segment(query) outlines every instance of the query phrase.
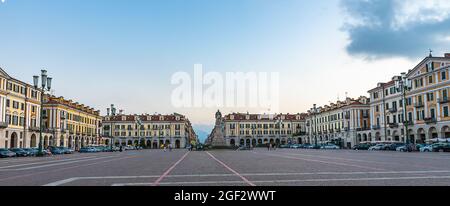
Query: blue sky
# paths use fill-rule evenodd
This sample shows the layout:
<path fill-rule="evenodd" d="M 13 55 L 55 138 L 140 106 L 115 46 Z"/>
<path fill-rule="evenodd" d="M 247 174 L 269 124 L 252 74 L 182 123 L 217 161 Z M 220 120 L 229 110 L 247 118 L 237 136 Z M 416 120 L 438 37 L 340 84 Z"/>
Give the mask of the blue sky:
<path fill-rule="evenodd" d="M 314 103 L 321 105 L 344 98 L 345 93 L 353 97 L 364 95 L 380 81 L 386 81 L 394 75 L 412 68 L 432 48 L 437 56 L 450 51 L 449 17 L 450 5 L 448 1 L 436 0 L 425 1 L 375 0 L 362 1 L 352 0 L 325 0 L 321 1 L 297 0 L 143 0 L 124 1 L 103 0 L 8 0 L 0 5 L 0 66 L 11 75 L 24 81 L 31 82 L 32 76 L 45 67 L 54 78 L 54 94 L 79 101 L 104 111 L 111 102 L 129 113 L 167 113 L 178 112 L 186 114 L 196 124 L 211 124 L 217 108 L 199 109 L 177 109 L 170 106 L 170 94 L 174 87 L 170 83 L 171 75 L 178 71 L 193 72 L 193 64 L 202 63 L 205 71 L 279 71 L 281 78 L 281 111 L 287 113 L 305 112 Z M 225 108 L 223 113 L 253 111 L 252 108 Z"/>

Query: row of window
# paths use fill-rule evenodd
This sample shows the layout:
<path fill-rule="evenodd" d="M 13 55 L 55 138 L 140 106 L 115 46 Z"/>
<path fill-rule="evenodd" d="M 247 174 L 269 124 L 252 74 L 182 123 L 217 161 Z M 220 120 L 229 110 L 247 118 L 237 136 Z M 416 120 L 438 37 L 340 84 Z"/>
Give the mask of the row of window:
<path fill-rule="evenodd" d="M 9 91 L 13 91 L 13 92 L 21 94 L 27 96 L 27 91 L 26 87 L 15 84 L 11 82 L 8 82 L 7 86 L 7 90 Z M 37 98 L 38 94 L 38 91 L 31 89 L 31 98 L 35 99 L 39 99 Z"/>
<path fill-rule="evenodd" d="M 6 121 L 9 125 L 20 126 L 24 126 L 25 124 L 25 118 L 23 117 L 19 117 L 16 115 L 12 115 L 6 114 Z"/>
<path fill-rule="evenodd" d="M 385 108 L 386 106 L 386 110 L 392 109 L 403 108 L 403 100 L 400 99 L 398 102 L 396 101 L 386 103 Z M 432 102 L 436 100 L 434 92 L 429 92 L 424 95 L 426 97 L 427 101 L 428 102 Z M 444 90 L 439 91 L 441 95 L 443 100 L 447 100 L 448 98 L 448 90 L 446 89 L 442 89 Z M 417 104 L 419 105 L 423 105 L 424 101 L 423 100 L 423 95 L 419 95 L 417 97 Z M 406 104 L 407 106 L 411 106 L 412 104 L 412 97 L 408 97 L 407 99 L 406 97 Z M 378 112 L 380 112 L 380 106 L 378 105 L 375 106 L 375 111 Z M 398 104 L 398 108 L 397 106 Z"/>
<path fill-rule="evenodd" d="M 136 136 L 143 137 L 147 137 L 156 136 L 154 137 L 160 136 L 158 137 L 165 136 L 170 136 L 170 133 L 168 132 L 161 132 L 157 133 L 155 132 L 154 131 L 153 136 L 151 132 L 139 132 L 141 133 L 135 132 L 114 132 L 114 136 L 119 137 L 138 137 Z M 179 137 L 181 134 L 181 132 L 179 131 L 175 131 L 174 136 L 175 136 Z M 109 136 L 110 134 L 110 133 L 105 131 L 104 134 L 105 136 Z"/>
<path fill-rule="evenodd" d="M 144 130 L 158 130 L 167 129 L 171 129 L 171 125 L 147 125 L 147 127 L 146 127 L 143 125 L 138 126 L 137 124 L 135 125 L 114 125 L 114 129 L 117 130 L 139 130 L 137 129 Z M 180 130 L 181 128 L 181 124 L 175 124 L 174 126 L 175 130 Z M 105 125 L 104 128 L 104 130 L 110 130 L 110 126 L 109 125 Z"/>
<path fill-rule="evenodd" d="M 424 120 L 428 118 L 432 120 L 436 120 L 436 109 L 434 108 L 430 108 L 429 110 L 429 114 L 431 114 L 427 117 L 425 114 L 425 110 L 417 110 L 416 113 L 416 120 L 421 121 L 419 120 Z M 404 118 L 402 114 L 397 114 L 399 115 L 388 115 L 386 116 L 387 124 L 389 124 L 394 123 L 392 124 L 402 123 L 404 122 Z M 448 106 L 444 106 L 442 111 L 443 117 L 449 117 L 449 108 Z M 407 115 L 408 116 L 407 118 L 409 122 L 413 122 L 413 114 L 412 112 L 408 112 Z M 380 125 L 380 117 L 377 117 L 376 121 L 378 126 Z"/>

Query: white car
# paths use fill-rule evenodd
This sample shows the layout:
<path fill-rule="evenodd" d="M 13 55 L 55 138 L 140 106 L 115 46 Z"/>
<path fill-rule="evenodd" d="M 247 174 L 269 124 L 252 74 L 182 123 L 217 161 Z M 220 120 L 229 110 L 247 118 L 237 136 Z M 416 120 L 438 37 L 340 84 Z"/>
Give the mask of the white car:
<path fill-rule="evenodd" d="M 376 145 L 371 147 L 370 146 L 368 150 L 372 151 L 377 150 L 381 150 L 384 146 L 384 144 L 378 144 Z"/>
<path fill-rule="evenodd" d="M 419 148 L 420 152 L 432 152 L 433 150 L 433 149 L 432 145 L 428 145 L 423 147 L 421 147 L 420 150 Z"/>
<path fill-rule="evenodd" d="M 328 144 L 330 145 L 325 145 L 321 146 L 321 149 L 340 149 L 340 147 L 336 145 L 332 144 Z"/>

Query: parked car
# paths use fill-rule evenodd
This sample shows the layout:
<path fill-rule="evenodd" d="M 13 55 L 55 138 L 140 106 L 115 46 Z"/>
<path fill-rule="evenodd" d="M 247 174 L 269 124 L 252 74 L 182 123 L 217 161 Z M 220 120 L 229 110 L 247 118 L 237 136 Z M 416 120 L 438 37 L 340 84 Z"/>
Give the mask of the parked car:
<path fill-rule="evenodd" d="M 406 145 L 402 145 L 404 146 L 400 146 L 396 148 L 396 151 L 405 152 L 407 151 L 407 149 Z"/>
<path fill-rule="evenodd" d="M 57 147 L 65 153 L 63 154 L 73 154 L 74 152 L 74 150 L 70 148 L 66 147 Z"/>
<path fill-rule="evenodd" d="M 80 149 L 79 152 L 82 153 L 95 153 L 99 151 L 96 149 L 97 148 L 92 147 L 84 147 Z"/>
<path fill-rule="evenodd" d="M 418 150 L 421 152 L 432 152 L 433 150 L 433 146 L 431 145 L 427 145 L 422 147 Z"/>
<path fill-rule="evenodd" d="M 450 152 L 450 143 L 436 143 L 432 145 L 433 152 Z"/>
<path fill-rule="evenodd" d="M 24 148 L 23 150 L 29 153 L 29 156 L 36 156 L 38 153 L 38 149 L 32 148 Z"/>
<path fill-rule="evenodd" d="M 312 144 L 304 144 L 300 145 L 300 148 L 304 149 L 310 146 Z"/>
<path fill-rule="evenodd" d="M 385 150 L 397 151 L 395 150 L 399 147 L 405 146 L 406 149 L 406 147 L 404 143 L 394 143 L 392 144 L 388 144 L 384 147 L 384 151 Z"/>
<path fill-rule="evenodd" d="M 251 147 L 242 145 L 243 146 L 238 147 L 238 150 L 252 150 L 252 148 Z"/>
<path fill-rule="evenodd" d="M 279 148 L 286 149 L 286 148 L 290 148 L 291 145 L 280 145 Z"/>
<path fill-rule="evenodd" d="M 16 155 L 17 154 L 7 149 L 0 148 L 0 158 L 2 158 L 15 157 Z"/>
<path fill-rule="evenodd" d="M 65 151 L 64 150 L 59 148 L 60 147 L 51 146 L 48 148 L 52 154 L 56 155 L 60 155 L 65 154 Z"/>
<path fill-rule="evenodd" d="M 340 147 L 336 145 L 332 144 L 325 144 L 327 145 L 323 145 L 322 144 L 321 149 L 340 149 Z"/>
<path fill-rule="evenodd" d="M 424 147 L 428 146 L 430 144 L 417 144 L 416 146 L 416 150 L 419 151 L 420 151 L 421 148 Z"/>
<path fill-rule="evenodd" d="M 293 144 L 289 147 L 292 149 L 296 149 L 300 148 L 300 145 L 296 144 Z"/>
<path fill-rule="evenodd" d="M 17 154 L 15 155 L 18 157 L 25 157 L 30 156 L 30 153 L 20 148 L 13 148 L 9 150 Z"/>
<path fill-rule="evenodd" d="M 370 147 L 372 147 L 368 144 L 360 144 L 356 145 L 351 149 L 356 150 L 369 150 Z"/>
<path fill-rule="evenodd" d="M 374 146 L 371 146 L 368 150 L 372 151 L 377 150 L 382 150 L 386 147 L 385 146 L 384 144 L 378 144 Z"/>

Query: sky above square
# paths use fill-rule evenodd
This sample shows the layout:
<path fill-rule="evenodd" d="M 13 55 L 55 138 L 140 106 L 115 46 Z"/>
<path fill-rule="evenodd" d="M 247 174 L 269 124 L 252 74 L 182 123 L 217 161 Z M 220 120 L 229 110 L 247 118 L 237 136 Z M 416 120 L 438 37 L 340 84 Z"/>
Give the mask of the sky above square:
<path fill-rule="evenodd" d="M 193 72 L 194 64 L 202 64 L 205 71 L 225 72 L 242 71 L 280 72 L 280 110 L 284 113 L 304 113 L 315 104 L 322 105 L 349 97 L 364 95 L 379 82 L 388 81 L 391 77 L 414 67 L 432 49 L 435 55 L 441 56 L 446 52 L 450 52 L 450 3 L 446 0 L 325 0 L 321 1 L 297 0 L 146 0 L 121 1 L 101 0 L 7 0 L 0 3 L 0 67 L 16 78 L 31 83 L 32 77 L 45 67 L 54 78 L 54 94 L 75 100 L 99 109 L 104 113 L 111 103 L 128 113 L 181 113 L 187 115 L 194 124 L 213 124 L 215 111 L 221 108 L 174 108 L 171 104 L 170 95 L 174 87 L 171 83 L 171 76 L 178 71 Z M 258 112 L 261 108 L 222 108 L 223 113 L 236 112 Z"/>

